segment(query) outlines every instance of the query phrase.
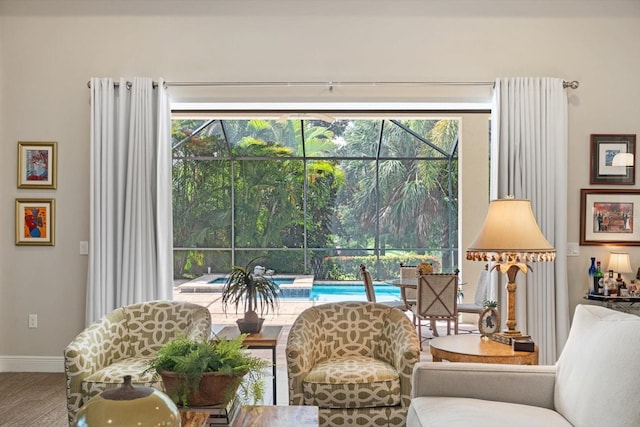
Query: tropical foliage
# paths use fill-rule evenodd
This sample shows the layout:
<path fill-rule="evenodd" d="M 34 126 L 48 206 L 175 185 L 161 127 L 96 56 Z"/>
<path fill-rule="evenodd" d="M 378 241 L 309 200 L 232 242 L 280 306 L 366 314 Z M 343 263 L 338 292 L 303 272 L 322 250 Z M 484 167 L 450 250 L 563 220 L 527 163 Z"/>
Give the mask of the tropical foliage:
<path fill-rule="evenodd" d="M 356 278 L 358 269 L 339 271 L 326 261 L 337 256 L 374 256 L 379 267 L 385 256 L 429 255 L 438 259 L 447 269 L 454 269 L 457 246 L 457 144 L 458 122 L 453 120 L 339 120 L 329 123 L 318 120 L 173 120 L 174 156 L 173 178 L 174 234 L 174 269 L 176 277 L 197 276 L 209 269 L 213 272 L 226 273 L 232 264 L 243 264 L 257 256 L 266 256 L 269 266 L 282 273 L 312 273 L 318 278 Z"/>

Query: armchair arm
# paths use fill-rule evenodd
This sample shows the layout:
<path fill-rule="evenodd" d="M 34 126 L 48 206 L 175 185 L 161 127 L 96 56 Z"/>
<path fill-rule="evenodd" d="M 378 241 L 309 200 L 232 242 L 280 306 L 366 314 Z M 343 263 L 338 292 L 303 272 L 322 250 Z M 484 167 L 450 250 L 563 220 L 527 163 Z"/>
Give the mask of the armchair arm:
<path fill-rule="evenodd" d="M 380 339 L 377 346 L 376 357 L 385 361 L 395 367 L 400 376 L 401 398 L 401 403 L 403 407 L 408 407 L 410 403 L 412 386 L 411 379 L 414 366 L 420 359 L 420 348 L 419 341 L 412 323 L 406 315 L 400 309 L 391 309 L 385 318 Z"/>
<path fill-rule="evenodd" d="M 412 397 L 431 396 L 463 397 L 523 404 L 536 406 L 550 409 L 554 409 L 554 393 L 556 370 L 556 365 L 544 366 L 461 363 L 420 362 L 414 366 L 413 375 L 413 391 Z"/>
<path fill-rule="evenodd" d="M 309 372 L 324 355 L 324 343 L 322 339 L 323 335 L 320 325 L 321 321 L 319 313 L 315 309 L 311 308 L 304 311 L 296 320 L 289 333 L 286 348 L 286 355 L 289 389 L 289 405 L 303 405 L 303 395 L 302 382 Z"/>
<path fill-rule="evenodd" d="M 190 323 L 186 332 L 186 334 L 189 338 L 199 340 L 206 340 L 212 338 L 211 318 L 211 314 L 207 308 L 203 306 L 199 306 L 194 309 L 191 315 Z"/>
<path fill-rule="evenodd" d="M 66 380 L 67 405 L 70 419 L 84 402 L 81 386 L 83 379 L 100 369 L 109 365 L 113 362 L 126 357 L 127 330 L 123 310 L 117 309 L 91 325 L 80 333 L 64 350 L 64 361 Z"/>

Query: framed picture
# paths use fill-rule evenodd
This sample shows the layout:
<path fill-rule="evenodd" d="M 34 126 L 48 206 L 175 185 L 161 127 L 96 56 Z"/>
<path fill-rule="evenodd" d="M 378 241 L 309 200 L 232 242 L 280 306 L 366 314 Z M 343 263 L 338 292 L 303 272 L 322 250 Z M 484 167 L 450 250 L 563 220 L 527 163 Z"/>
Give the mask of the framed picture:
<path fill-rule="evenodd" d="M 57 142 L 18 142 L 18 179 L 17 184 L 19 188 L 56 189 L 57 159 Z"/>
<path fill-rule="evenodd" d="M 500 315 L 498 309 L 494 307 L 488 307 L 481 312 L 478 323 L 478 328 L 482 336 L 489 336 L 500 331 Z"/>
<path fill-rule="evenodd" d="M 580 245 L 640 245 L 640 225 L 635 226 L 635 217 L 640 218 L 640 190 L 600 189 L 581 189 L 580 214 Z"/>
<path fill-rule="evenodd" d="M 16 199 L 16 245 L 37 246 L 54 246 L 55 240 L 55 199 Z"/>
<path fill-rule="evenodd" d="M 590 184 L 626 184 L 631 185 L 635 184 L 635 148 L 636 134 L 621 134 L 613 135 L 591 134 L 591 175 Z"/>

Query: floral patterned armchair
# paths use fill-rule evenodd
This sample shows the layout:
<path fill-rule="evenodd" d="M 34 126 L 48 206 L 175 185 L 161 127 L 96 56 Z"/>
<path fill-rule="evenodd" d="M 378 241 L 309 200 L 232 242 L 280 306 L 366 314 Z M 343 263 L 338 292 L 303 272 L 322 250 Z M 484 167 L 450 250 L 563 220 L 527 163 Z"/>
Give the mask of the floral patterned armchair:
<path fill-rule="evenodd" d="M 124 375 L 131 375 L 133 384 L 161 388 L 162 384 L 161 379 L 154 383 L 151 372 L 142 375 L 147 368 L 147 361 L 152 358 L 163 344 L 180 334 L 196 338 L 209 338 L 211 331 L 211 315 L 206 307 L 191 303 L 176 301 L 153 301 L 121 307 L 113 311 L 81 332 L 65 349 L 64 356 L 67 390 L 67 405 L 69 422 L 72 422 L 79 408 L 91 398 L 105 390 L 122 384 Z"/>
<path fill-rule="evenodd" d="M 300 314 L 290 329 L 286 350 L 290 405 L 310 405 L 319 406 L 320 426 L 349 425 L 368 426 L 404 426 L 411 395 L 411 377 L 414 364 L 419 361 L 420 353 L 419 342 L 412 322 L 400 309 L 370 302 L 338 302 L 311 307 Z"/>

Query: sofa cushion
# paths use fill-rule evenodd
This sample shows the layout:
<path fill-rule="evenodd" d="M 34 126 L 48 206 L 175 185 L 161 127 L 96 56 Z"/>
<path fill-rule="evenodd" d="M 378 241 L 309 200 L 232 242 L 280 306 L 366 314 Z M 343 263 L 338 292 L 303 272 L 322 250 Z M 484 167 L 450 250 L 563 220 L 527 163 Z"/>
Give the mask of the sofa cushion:
<path fill-rule="evenodd" d="M 504 426 L 533 427 L 554 427 L 558 426 L 571 427 L 570 423 L 555 411 L 534 406 L 466 398 L 442 397 L 416 397 L 412 401 L 407 414 L 407 427 L 446 427 L 454 425 L 459 426 L 489 427 Z"/>
<path fill-rule="evenodd" d="M 640 426 L 640 405 L 638 405 L 638 389 L 640 382 L 640 369 L 637 369 L 640 340 L 640 317 L 607 309 L 599 306 L 578 305 L 576 309 L 568 340 L 557 363 L 557 373 L 554 396 L 556 410 L 573 424 L 579 426 L 601 426 L 610 425 L 613 416 L 618 426 Z M 622 418 L 615 414 L 626 414 Z"/>
<path fill-rule="evenodd" d="M 132 357 L 112 364 L 96 371 L 84 378 L 81 385 L 85 403 L 92 397 L 108 389 L 114 388 L 123 384 L 123 379 L 125 375 L 131 375 L 133 384 L 136 385 L 152 386 L 162 390 L 162 381 L 159 376 L 154 382 L 154 372 L 146 372 L 150 358 L 146 357 Z"/>
<path fill-rule="evenodd" d="M 351 356 L 347 358 L 334 358 L 318 363 L 308 374 L 303 381 L 304 404 L 326 408 L 360 408 L 384 406 L 392 406 L 400 404 L 400 382 L 398 372 L 388 363 L 367 356 Z"/>

